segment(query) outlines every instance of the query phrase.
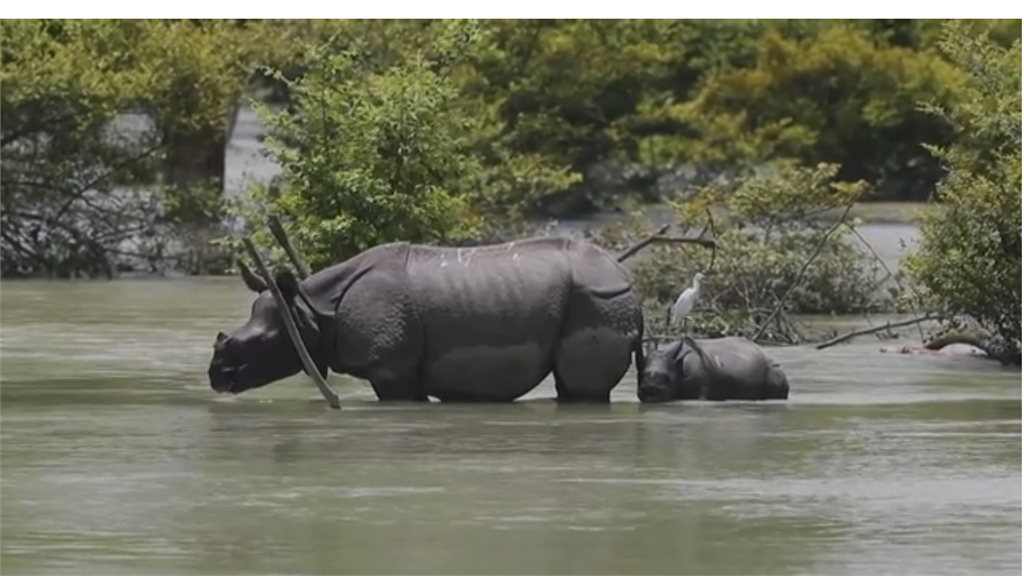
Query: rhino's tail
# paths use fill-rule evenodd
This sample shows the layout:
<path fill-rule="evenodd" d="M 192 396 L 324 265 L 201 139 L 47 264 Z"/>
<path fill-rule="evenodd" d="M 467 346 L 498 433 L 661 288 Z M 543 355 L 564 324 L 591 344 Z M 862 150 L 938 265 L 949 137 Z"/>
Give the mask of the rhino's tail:
<path fill-rule="evenodd" d="M 715 363 L 710 361 L 702 347 L 691 336 L 684 334 L 681 339 L 682 343 L 689 345 L 692 350 L 696 352 L 706 373 L 706 377 L 702 380 L 702 384 L 697 397 L 701 399 L 706 399 L 708 394 L 708 389 L 711 383 L 715 381 L 717 369 Z"/>

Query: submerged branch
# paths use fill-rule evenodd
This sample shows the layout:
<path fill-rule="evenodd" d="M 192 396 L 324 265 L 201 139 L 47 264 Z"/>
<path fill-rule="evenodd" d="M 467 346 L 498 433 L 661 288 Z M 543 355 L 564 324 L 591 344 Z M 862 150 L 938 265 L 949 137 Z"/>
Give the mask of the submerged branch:
<path fill-rule="evenodd" d="M 924 344 L 923 349 L 931 351 L 937 351 L 954 344 L 964 344 L 972 346 L 984 352 L 987 357 L 998 361 L 1004 365 L 1021 366 L 1021 350 L 1018 342 L 1010 345 L 1001 345 L 999 340 L 981 335 L 962 332 L 950 332 L 934 339 Z"/>
<path fill-rule="evenodd" d="M 977 348 L 985 352 L 990 356 L 994 355 L 990 352 L 989 347 L 982 338 L 976 335 L 959 332 L 950 332 L 926 342 L 923 346 L 923 350 L 938 351 L 948 346 L 955 344 L 966 344 Z"/>
<path fill-rule="evenodd" d="M 888 321 L 883 325 L 876 326 L 852 331 L 838 336 L 815 346 L 815 349 L 820 350 L 848 341 L 856 337 L 886 331 L 892 328 L 896 328 L 920 324 L 920 323 L 937 318 L 935 315 L 925 314 L 925 315 L 908 320 L 893 323 Z"/>

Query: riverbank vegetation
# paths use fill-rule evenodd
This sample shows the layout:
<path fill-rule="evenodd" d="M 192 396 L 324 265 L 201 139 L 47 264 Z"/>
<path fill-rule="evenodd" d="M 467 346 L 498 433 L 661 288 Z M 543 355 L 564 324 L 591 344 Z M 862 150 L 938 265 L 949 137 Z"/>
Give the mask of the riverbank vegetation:
<path fill-rule="evenodd" d="M 775 171 L 721 184 L 711 184 L 700 188 L 674 205 L 679 228 L 691 235 L 714 237 L 716 244 L 713 250 L 691 244 L 657 244 L 636 259 L 632 267 L 640 291 L 646 298 L 648 324 L 655 333 L 676 333 L 680 327 L 668 325 L 668 309 L 697 272 L 704 272 L 700 303 L 687 320 L 688 330 L 705 336 L 742 335 L 795 344 L 805 338 L 791 319 L 797 314 L 857 314 L 887 310 L 893 302 L 890 293 L 880 288 L 894 279 L 880 277 L 880 261 L 868 257 L 861 246 L 854 242 L 856 220 L 849 217 L 849 208 L 868 190 L 865 182 L 845 183 L 837 180 L 838 165 L 822 164 L 814 167 L 780 166 Z M 616 251 L 646 234 L 646 222 L 637 220 L 604 229 L 595 240 Z M 841 208 L 838 219 L 814 219 L 808 215 Z"/>
<path fill-rule="evenodd" d="M 266 214 L 278 214 L 314 269 L 380 242 L 395 240 L 465 244 L 520 236 L 545 219 L 575 219 L 612 210 L 627 214 L 652 203 L 669 203 L 681 230 L 715 235 L 715 254 L 694 246 L 661 246 L 630 263 L 653 310 L 661 310 L 697 269 L 712 268 L 696 327 L 708 334 L 741 332 L 784 341 L 802 338 L 787 318 L 799 312 L 862 313 L 904 305 L 935 312 L 1019 343 L 1020 199 L 1020 20 L 698 21 L 583 20 L 449 21 L 18 21 L 0 22 L 2 229 L 2 276 L 114 276 L 122 269 L 179 269 L 191 274 L 230 271 L 237 253 L 232 225 L 260 231 Z M 923 242 L 904 270 L 885 270 L 856 234 L 857 213 L 867 202 L 919 202 Z M 254 104 L 268 130 L 266 146 L 283 173 L 274 182 L 258 182 L 242 195 L 225 194 L 225 150 L 241 105 Z M 648 231 L 649 224 L 629 218 L 597 236 L 605 245 L 620 246 Z"/>
<path fill-rule="evenodd" d="M 974 36 L 958 25 L 950 28 L 941 48 L 967 75 L 958 89 L 963 96 L 946 107 L 929 102 L 928 111 L 948 121 L 958 136 L 949 147 L 931 147 L 932 153 L 949 167 L 948 175 L 940 182 L 935 201 L 928 206 L 921 221 L 922 239 L 919 249 L 908 256 L 908 270 L 924 290 L 920 305 L 947 318 L 947 329 L 984 333 L 985 351 L 1007 363 L 1021 364 L 1021 194 L 1022 190 L 1021 123 L 1021 54 L 1019 42 L 1007 50 Z"/>

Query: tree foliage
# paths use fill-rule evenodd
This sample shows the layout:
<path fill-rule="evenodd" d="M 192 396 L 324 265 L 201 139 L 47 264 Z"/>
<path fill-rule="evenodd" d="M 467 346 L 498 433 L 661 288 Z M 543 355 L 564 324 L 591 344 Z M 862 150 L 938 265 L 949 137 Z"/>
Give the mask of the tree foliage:
<path fill-rule="evenodd" d="M 478 99 L 466 96 L 462 90 L 467 76 L 473 76 L 472 61 L 484 48 L 484 34 L 477 22 L 441 22 L 418 28 L 420 43 L 390 45 L 401 57 L 373 51 L 377 37 L 364 38 L 338 33 L 325 44 L 308 46 L 307 54 L 313 54 L 300 78 L 288 81 L 291 110 L 273 111 L 263 106 L 263 116 L 270 129 L 269 148 L 284 170 L 281 192 L 277 197 L 264 193 L 257 200 L 261 210 L 292 216 L 290 226 L 316 268 L 389 240 L 454 243 L 472 240 L 482 232 L 485 217 L 505 217 L 522 207 L 533 190 L 570 183 L 564 170 L 536 155 L 511 153 L 496 129 L 495 108 Z"/>
<path fill-rule="evenodd" d="M 1002 339 L 1003 343 L 1016 349 L 1016 358 L 1019 363 L 1021 331 L 1021 85 L 1021 47 L 1019 38 L 1007 48 L 999 47 L 983 34 L 975 34 L 961 24 L 947 25 L 941 48 L 967 74 L 959 89 L 962 96 L 949 106 L 931 103 L 925 109 L 953 125 L 957 135 L 953 146 L 932 149 L 936 157 L 948 166 L 949 172 L 938 188 L 936 202 L 923 214 L 921 248 L 907 260 L 910 272 L 927 290 L 933 307 L 953 317 L 964 317 Z"/>
<path fill-rule="evenodd" d="M 811 23 L 812 29 L 802 34 L 769 27 L 757 41 L 754 65 L 719 68 L 704 77 L 695 98 L 672 105 L 668 112 L 697 128 L 697 137 L 680 141 L 682 154 L 726 167 L 762 164 L 773 159 L 790 158 L 809 164 L 828 162 L 840 165 L 839 178 L 846 181 L 866 180 L 892 199 L 925 198 L 939 175 L 938 165 L 921 146 L 922 142 L 948 144 L 951 134 L 944 122 L 919 110 L 916 105 L 925 98 L 948 104 L 953 98 L 957 70 L 933 53 L 880 43 L 870 30 L 857 22 Z"/>
<path fill-rule="evenodd" d="M 450 242 L 472 235 L 476 225 L 469 207 L 466 184 L 478 178 L 481 168 L 469 151 L 470 123 L 452 105 L 459 89 L 450 79 L 452 62 L 440 66 L 421 54 L 412 55 L 393 65 L 368 71 L 361 70 L 364 53 L 358 46 L 333 50 L 331 45 L 312 48 L 315 56 L 302 77 L 289 83 L 295 114 L 262 110 L 270 131 L 268 146 L 284 170 L 280 194 L 261 198 L 261 204 L 271 212 L 292 215 L 292 230 L 316 269 L 390 239 L 424 242 Z M 457 57 L 473 40 L 454 33 L 445 39 L 451 42 L 448 53 Z"/>
<path fill-rule="evenodd" d="M 264 59 L 264 51 L 255 49 L 256 30 L 225 21 L 73 20 L 4 20 L 0 25 L 2 67 L 0 71 L 2 170 L 2 257 L 4 274 L 112 274 L 118 254 L 144 252 L 147 243 L 167 244 L 175 226 L 199 218 L 216 219 L 223 168 L 223 146 L 227 113 L 248 82 L 247 58 Z M 213 163 L 213 170 L 196 170 L 196 160 Z M 161 184 L 176 184 L 174 192 L 161 190 Z M 204 193 L 203 185 L 212 183 L 216 193 Z M 177 175 L 200 175 L 204 178 L 173 178 Z"/>
<path fill-rule="evenodd" d="M 593 211 L 628 210 L 725 178 L 746 178 L 779 161 L 836 165 L 835 181 L 867 181 L 878 199 L 926 199 L 949 162 L 928 152 L 925 143 L 953 151 L 970 132 L 916 105 L 923 100 L 950 112 L 972 97 L 969 71 L 940 46 L 943 22 L 922 20 L 607 20 L 496 20 L 479 22 L 433 20 L 33 21 L 2 22 L 2 273 L 102 274 L 119 265 L 124 251 L 156 261 L 168 257 L 175 245 L 202 248 L 222 232 L 225 145 L 232 119 L 247 93 L 274 100 L 283 115 L 272 119 L 274 154 L 285 166 L 286 185 L 280 198 L 257 192 L 264 211 L 288 212 L 293 228 L 316 258 L 338 257 L 375 242 L 399 239 L 454 242 L 501 238 L 529 216 L 577 217 Z M 1005 47 L 1020 39 L 1020 20 L 960 22 L 960 26 Z M 772 197 L 794 209 L 802 199 Z"/>
<path fill-rule="evenodd" d="M 948 145 L 953 135 L 945 122 L 917 108 L 919 101 L 951 102 L 960 72 L 936 49 L 937 25 L 934 21 L 890 20 L 715 20 L 693 21 L 609 20 L 497 20 L 480 23 L 481 41 L 456 78 L 460 104 L 474 103 L 480 116 L 491 118 L 484 141 L 504 151 L 504 159 L 528 157 L 532 166 L 543 166 L 557 177 L 541 179 L 528 189 L 507 192 L 517 205 L 532 213 L 553 216 L 573 215 L 658 199 L 692 183 L 782 158 L 839 164 L 841 181 L 865 180 L 874 186 L 877 198 L 925 200 L 941 174 L 940 164 L 920 144 Z M 433 34 L 444 22 L 399 20 L 306 24 L 310 38 L 321 39 L 331 34 L 364 45 L 362 60 L 368 69 L 390 66 L 413 54 L 431 51 Z M 991 34 L 1003 41 L 1020 32 L 1019 21 L 998 21 Z"/>

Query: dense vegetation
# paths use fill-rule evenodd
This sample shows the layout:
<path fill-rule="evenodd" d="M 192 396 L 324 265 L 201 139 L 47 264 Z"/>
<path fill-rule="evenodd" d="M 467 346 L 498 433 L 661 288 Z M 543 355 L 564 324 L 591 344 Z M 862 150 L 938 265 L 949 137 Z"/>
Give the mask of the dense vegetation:
<path fill-rule="evenodd" d="M 948 107 L 929 105 L 927 110 L 948 121 L 958 136 L 949 148 L 933 148 L 934 155 L 949 166 L 949 174 L 940 184 L 936 202 L 925 212 L 922 224 L 923 239 L 919 251 L 910 255 L 907 269 L 925 287 L 925 307 L 942 312 L 955 325 L 966 324 L 997 336 L 996 345 L 1003 360 L 1021 364 L 1021 193 L 1022 189 L 1021 124 L 1021 49 L 1019 40 L 1007 50 L 973 36 L 962 27 L 952 27 L 942 46 L 947 55 L 969 74 L 958 89 L 963 96 Z"/>
<path fill-rule="evenodd" d="M 110 275 L 123 255 L 132 255 L 158 262 L 169 245 L 199 236 L 191 246 L 202 250 L 213 237 L 211 227 L 219 220 L 227 120 L 248 85 L 254 68 L 267 57 L 258 47 L 268 45 L 249 30 L 228 22 L 109 20 L 4 20 L 0 25 L 0 185 L 2 189 L 2 275 L 41 274 L 62 277 L 75 274 Z"/>
<path fill-rule="evenodd" d="M 1019 340 L 1019 273 L 1020 143 L 1020 20 L 952 22 L 934 20 L 782 21 L 518 20 L 512 21 L 11 21 L 0 22 L 2 275 L 114 275 L 119 267 L 176 267 L 192 273 L 220 272 L 232 266 L 226 224 L 236 215 L 280 214 L 315 267 L 383 241 L 474 242 L 520 232 L 528 218 L 570 218 L 599 211 L 629 211 L 647 202 L 672 202 L 685 229 L 716 209 L 716 300 L 709 309 L 755 316 L 786 293 L 794 311 L 844 312 L 879 308 L 871 262 L 850 248 L 847 226 L 823 239 L 826 226 L 807 217 L 816 210 L 840 210 L 854 200 L 937 200 L 923 221 L 925 244 L 908 266 L 927 305 Z M 240 105 L 252 98 L 269 128 L 268 148 L 284 170 L 279 181 L 257 183 L 242 203 L 224 197 L 224 150 Z M 708 256 L 681 248 L 663 248 L 665 267 L 636 270 L 649 299 L 661 301 Z M 621 243 L 644 227 L 609 232 L 604 241 Z"/>
<path fill-rule="evenodd" d="M 784 312 L 849 314 L 882 310 L 892 302 L 887 292 L 879 289 L 879 263 L 868 257 L 857 243 L 851 241 L 854 221 L 845 219 L 835 221 L 808 218 L 808 214 L 849 206 L 864 194 L 867 187 L 863 182 L 845 183 L 836 180 L 839 167 L 831 163 L 810 167 L 782 165 L 770 173 L 754 175 L 724 184 L 709 184 L 672 205 L 681 228 L 708 233 L 718 242 L 714 252 L 702 246 L 661 244 L 650 248 L 649 258 L 638 257 L 633 269 L 640 291 L 647 298 L 648 324 L 659 333 L 675 333 L 664 326 L 669 307 L 698 270 L 705 273 L 700 304 L 691 314 L 689 328 L 698 333 L 713 336 L 741 333 L 752 337 L 769 318 L 773 319 L 763 335 L 773 340 L 794 343 L 804 338 L 787 314 L 771 314 L 778 303 L 784 303 Z M 649 231 L 645 222 L 636 219 L 606 228 L 597 241 L 620 250 Z"/>

